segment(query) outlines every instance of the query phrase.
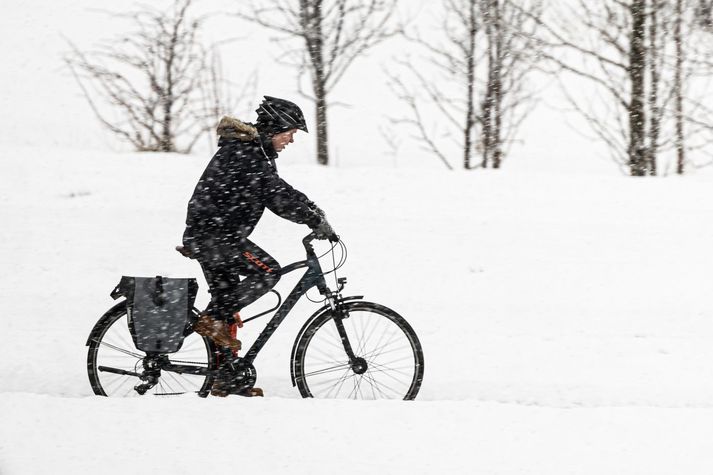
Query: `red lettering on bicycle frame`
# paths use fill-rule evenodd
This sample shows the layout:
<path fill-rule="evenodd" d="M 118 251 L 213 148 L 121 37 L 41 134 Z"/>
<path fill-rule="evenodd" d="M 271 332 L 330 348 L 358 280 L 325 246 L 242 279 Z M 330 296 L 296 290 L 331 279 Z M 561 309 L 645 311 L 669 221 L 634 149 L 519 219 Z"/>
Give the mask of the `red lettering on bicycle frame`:
<path fill-rule="evenodd" d="M 244 251 L 243 254 L 246 258 L 258 267 L 264 270 L 268 273 L 272 273 L 272 269 L 268 266 L 259 260 L 258 258 L 248 251 Z"/>

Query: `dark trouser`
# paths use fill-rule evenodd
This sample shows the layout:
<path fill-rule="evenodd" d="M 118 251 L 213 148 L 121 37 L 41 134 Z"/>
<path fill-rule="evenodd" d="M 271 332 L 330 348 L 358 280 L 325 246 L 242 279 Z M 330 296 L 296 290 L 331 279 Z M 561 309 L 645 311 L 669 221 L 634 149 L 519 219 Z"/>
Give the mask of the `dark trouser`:
<path fill-rule="evenodd" d="M 243 237 L 231 242 L 218 238 L 207 238 L 193 243 L 192 247 L 204 273 L 212 299 L 205 312 L 216 319 L 234 323 L 233 314 L 258 299 L 274 287 L 281 277 L 281 268 L 276 260 L 253 242 Z M 241 275 L 246 277 L 241 280 Z"/>

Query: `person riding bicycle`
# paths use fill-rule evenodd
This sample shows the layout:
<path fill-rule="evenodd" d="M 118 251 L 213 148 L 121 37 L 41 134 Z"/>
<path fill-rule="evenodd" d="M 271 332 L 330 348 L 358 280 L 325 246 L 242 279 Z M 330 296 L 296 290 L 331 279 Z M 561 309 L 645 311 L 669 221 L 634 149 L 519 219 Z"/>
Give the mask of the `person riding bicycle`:
<path fill-rule="evenodd" d="M 228 116 L 221 118 L 217 128 L 219 148 L 200 178 L 188 205 L 183 245 L 200 264 L 208 284 L 211 297 L 210 304 L 200 315 L 193 329 L 196 333 L 209 338 L 219 346 L 239 351 L 241 344 L 230 331 L 230 325 L 242 325 L 239 314 L 242 309 L 272 289 L 279 280 L 281 268 L 276 260 L 248 238 L 261 217 L 266 208 L 283 218 L 299 224 L 307 224 L 315 233 L 317 238 L 337 240 L 337 236 L 320 208 L 305 195 L 288 184 L 278 175 L 275 160 L 280 152 L 291 142 L 297 130 L 308 131 L 301 109 L 294 102 L 265 95 L 257 110 L 257 120 L 253 125 Z"/>

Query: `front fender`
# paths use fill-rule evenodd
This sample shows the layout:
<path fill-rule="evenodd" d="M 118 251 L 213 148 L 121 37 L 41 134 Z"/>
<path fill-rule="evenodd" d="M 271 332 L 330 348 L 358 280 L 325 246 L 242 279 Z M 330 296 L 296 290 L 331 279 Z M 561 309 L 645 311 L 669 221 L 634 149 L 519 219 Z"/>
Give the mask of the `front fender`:
<path fill-rule="evenodd" d="M 294 388 L 296 384 L 294 362 L 298 344 L 304 333 L 311 323 L 321 316 L 326 312 L 331 310 L 330 306 L 327 304 L 323 306 L 310 316 L 298 333 L 292 348 L 290 361 L 291 379 Z M 351 296 L 347 297 L 339 298 L 339 302 L 359 300 L 363 299 L 363 296 Z"/>

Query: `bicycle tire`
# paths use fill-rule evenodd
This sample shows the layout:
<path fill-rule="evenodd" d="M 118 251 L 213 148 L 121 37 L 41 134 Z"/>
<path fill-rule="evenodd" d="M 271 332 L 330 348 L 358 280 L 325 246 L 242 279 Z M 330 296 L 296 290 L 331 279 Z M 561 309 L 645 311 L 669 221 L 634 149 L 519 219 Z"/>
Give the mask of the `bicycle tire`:
<path fill-rule="evenodd" d="M 140 395 L 132 388 L 142 382 L 137 376 L 119 375 L 98 370 L 104 360 L 110 360 L 112 368 L 129 371 L 140 372 L 145 353 L 135 348 L 131 337 L 126 319 L 127 313 L 126 304 L 123 300 L 104 314 L 95 325 L 88 339 L 87 372 L 94 395 L 127 397 Z M 213 382 L 213 376 L 180 375 L 162 370 L 159 383 L 146 393 L 156 395 L 175 395 L 196 392 L 201 395 L 207 395 Z M 178 352 L 167 355 L 171 361 L 184 361 L 204 365 L 211 370 L 218 368 L 216 348 L 210 340 L 192 332 L 186 338 L 182 347 Z"/>
<path fill-rule="evenodd" d="M 336 325 L 328 325 L 333 319 L 332 311 L 328 309 L 310 321 L 297 338 L 292 362 L 296 385 L 302 397 L 344 398 L 351 399 L 396 399 L 413 400 L 419 392 L 424 372 L 424 360 L 422 347 L 415 332 L 405 319 L 389 308 L 372 302 L 354 301 L 341 304 L 346 316 L 343 322 L 356 357 L 364 357 L 369 369 L 358 375 L 348 362 L 348 358 L 336 330 Z M 396 360 L 386 361 L 386 354 L 390 359 L 399 356 Z M 399 355 L 394 355 L 395 351 L 400 351 Z"/>

